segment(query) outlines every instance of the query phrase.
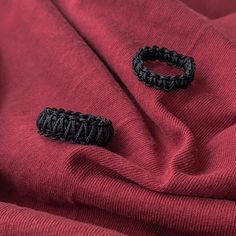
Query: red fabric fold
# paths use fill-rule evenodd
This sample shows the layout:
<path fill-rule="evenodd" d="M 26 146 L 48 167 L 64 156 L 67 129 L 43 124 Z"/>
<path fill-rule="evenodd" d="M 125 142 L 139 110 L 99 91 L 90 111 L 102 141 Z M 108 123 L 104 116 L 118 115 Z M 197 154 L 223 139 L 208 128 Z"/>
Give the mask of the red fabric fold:
<path fill-rule="evenodd" d="M 236 87 L 235 78 L 236 72 L 235 15 L 231 6 L 231 14 L 227 15 L 230 8 L 218 9 L 213 18 L 210 12 L 204 16 L 189 7 L 196 3 L 190 0 L 187 5 L 180 1 L 107 0 L 65 1 L 2 1 L 0 3 L 0 89 L 1 93 L 0 114 L 1 153 L 0 166 L 0 235 L 26 234 L 31 235 L 188 235 L 236 235 L 236 207 L 235 203 L 236 185 L 236 142 L 235 135 Z M 35 123 L 38 113 L 45 107 L 55 107 L 103 116 L 112 120 L 116 133 L 110 145 L 106 148 L 78 145 L 53 141 L 38 135 Z M 152 89 L 139 82 L 132 72 L 131 61 L 136 50 L 144 45 L 165 47 L 193 57 L 197 65 L 196 75 L 191 87 L 186 90 L 168 93 Z M 159 64 L 155 64 L 152 69 L 158 71 Z"/>

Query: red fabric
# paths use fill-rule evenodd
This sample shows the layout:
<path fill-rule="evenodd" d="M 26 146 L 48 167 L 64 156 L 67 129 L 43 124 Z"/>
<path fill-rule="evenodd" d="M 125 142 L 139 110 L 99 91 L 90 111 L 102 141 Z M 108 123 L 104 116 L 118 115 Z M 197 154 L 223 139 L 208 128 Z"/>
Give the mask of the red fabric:
<path fill-rule="evenodd" d="M 236 10 L 236 1 L 234 0 L 206 0 L 181 0 L 196 11 L 204 15 L 208 18 L 214 19 L 218 18 L 223 17 L 230 14 L 235 12 Z"/>
<path fill-rule="evenodd" d="M 213 15 L 195 7 L 197 1 L 158 0 L 154 1 L 140 0 L 70 0 L 46 1 L 0 0 L 0 89 L 1 93 L 0 114 L 0 235 L 186 235 L 236 235 L 236 115 L 236 52 L 235 1 L 225 7 L 225 0 L 217 1 L 219 6 Z M 107 148 L 71 144 L 52 141 L 37 134 L 35 123 L 38 113 L 46 106 L 68 109 L 103 116 L 112 120 L 117 134 Z M 131 67 L 131 59 L 136 50 L 146 45 L 158 45 L 194 57 L 197 65 L 196 77 L 191 87 L 184 91 L 166 93 L 146 87 L 134 76 Z"/>

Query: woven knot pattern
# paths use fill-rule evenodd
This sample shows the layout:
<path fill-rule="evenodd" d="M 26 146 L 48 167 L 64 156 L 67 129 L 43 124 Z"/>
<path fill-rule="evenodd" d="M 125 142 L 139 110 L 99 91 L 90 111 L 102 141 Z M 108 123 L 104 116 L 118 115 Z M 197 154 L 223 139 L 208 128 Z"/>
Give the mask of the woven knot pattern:
<path fill-rule="evenodd" d="M 66 111 L 63 109 L 49 108 L 45 108 L 39 115 L 36 124 L 40 134 L 55 140 L 68 141 L 73 143 L 91 145 L 105 146 L 109 141 L 113 135 L 114 131 L 111 121 L 106 119 L 99 116 L 95 116 L 91 115 L 83 114 L 79 112 Z"/>
<path fill-rule="evenodd" d="M 144 82 L 146 86 L 154 87 L 155 89 L 168 91 L 173 90 L 186 89 L 191 83 L 194 77 L 195 70 L 196 66 L 193 58 L 185 56 L 174 51 L 171 51 L 165 48 L 160 48 L 156 46 L 151 47 L 145 47 L 138 50 L 133 59 L 132 65 L 135 74 L 139 80 Z M 184 73 L 181 75 L 169 76 L 165 76 L 161 74 L 155 73 L 149 70 L 144 64 L 145 61 L 154 61 L 158 60 L 161 62 L 167 62 L 167 64 L 171 66 L 175 66 L 182 69 Z"/>

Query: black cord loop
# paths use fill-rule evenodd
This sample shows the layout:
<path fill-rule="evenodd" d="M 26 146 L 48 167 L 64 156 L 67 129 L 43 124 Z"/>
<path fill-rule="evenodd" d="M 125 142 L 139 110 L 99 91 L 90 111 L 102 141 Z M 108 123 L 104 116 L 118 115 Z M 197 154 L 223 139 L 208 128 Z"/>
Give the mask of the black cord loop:
<path fill-rule="evenodd" d="M 111 138 L 114 134 L 114 130 L 111 121 L 102 117 L 85 114 L 81 114 L 80 112 L 65 111 L 64 109 L 49 108 L 45 108 L 39 115 L 36 124 L 40 134 L 55 140 L 68 141 L 79 144 L 92 145 L 105 146 L 109 142 Z"/>
<path fill-rule="evenodd" d="M 135 74 L 139 80 L 144 82 L 146 86 L 153 87 L 158 90 L 164 90 L 168 91 L 173 90 L 186 89 L 191 83 L 194 77 L 195 70 L 196 66 L 193 58 L 185 56 L 174 51 L 171 51 L 165 48 L 160 48 L 156 46 L 146 47 L 139 49 L 133 58 L 132 66 Z M 169 76 L 165 76 L 161 74 L 155 73 L 149 70 L 144 64 L 145 61 L 154 61 L 158 60 L 162 62 L 167 62 L 167 64 L 171 66 L 175 65 L 178 68 L 180 68 L 185 72 L 181 75 Z"/>

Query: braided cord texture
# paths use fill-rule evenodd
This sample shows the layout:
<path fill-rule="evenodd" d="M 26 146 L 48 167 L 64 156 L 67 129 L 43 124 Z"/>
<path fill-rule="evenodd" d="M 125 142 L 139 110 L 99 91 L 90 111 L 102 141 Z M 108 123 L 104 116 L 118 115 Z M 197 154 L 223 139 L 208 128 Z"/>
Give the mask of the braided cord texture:
<path fill-rule="evenodd" d="M 139 80 L 144 82 L 146 86 L 154 87 L 155 89 L 168 91 L 173 90 L 186 89 L 191 83 L 194 77 L 196 66 L 193 58 L 189 57 L 179 54 L 175 51 L 171 51 L 166 48 L 160 48 L 156 46 L 148 47 L 148 46 L 138 50 L 133 58 L 132 64 L 135 75 L 137 76 Z M 182 69 L 184 73 L 181 75 L 169 76 L 165 76 L 161 74 L 155 73 L 149 70 L 144 64 L 145 61 L 154 61 L 158 60 L 161 62 L 167 62 L 167 64 L 171 66 L 175 66 Z"/>
<path fill-rule="evenodd" d="M 66 111 L 63 109 L 49 108 L 45 108 L 39 115 L 36 124 L 40 134 L 55 140 L 68 141 L 73 143 L 91 145 L 105 146 L 109 142 L 111 138 L 114 134 L 114 130 L 111 121 L 106 119 L 99 116 L 95 116 L 91 115 L 83 114 L 79 112 Z"/>

